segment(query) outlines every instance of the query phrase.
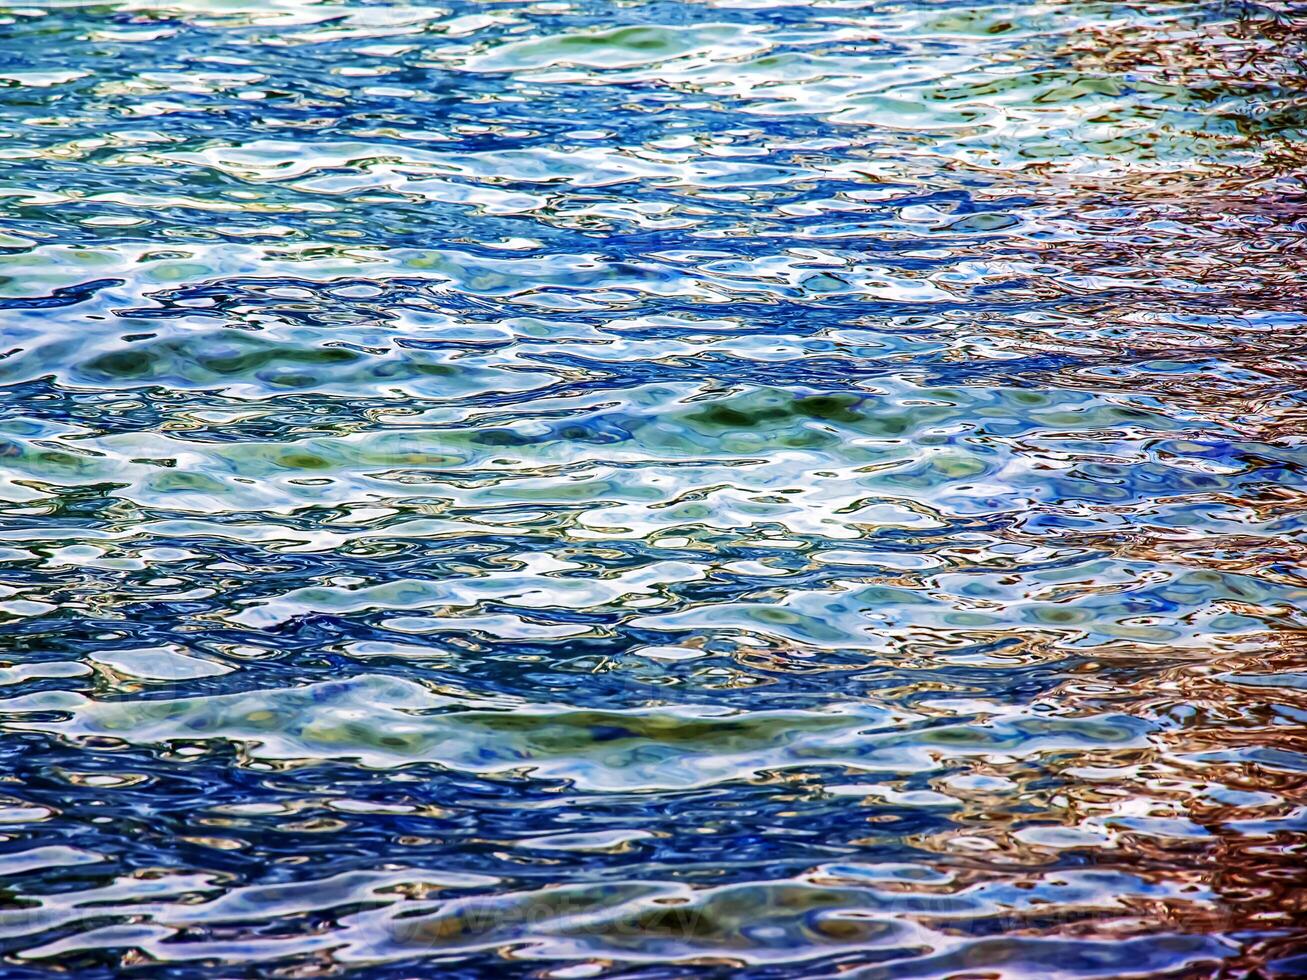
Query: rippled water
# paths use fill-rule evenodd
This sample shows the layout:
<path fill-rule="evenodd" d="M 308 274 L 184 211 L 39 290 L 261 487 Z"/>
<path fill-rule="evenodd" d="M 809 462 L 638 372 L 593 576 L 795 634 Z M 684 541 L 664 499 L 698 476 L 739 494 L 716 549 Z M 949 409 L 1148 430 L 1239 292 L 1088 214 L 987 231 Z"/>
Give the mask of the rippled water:
<path fill-rule="evenodd" d="M 109 0 L 0 7 L 0 755 L 0 951 L 3 976 L 623 976 L 1093 977 L 1307 973 L 1307 435 L 1304 139 L 1307 135 L 1307 8 L 1283 3 L 1043 3 L 1008 6 L 852 0 L 317 2 L 306 0 Z"/>

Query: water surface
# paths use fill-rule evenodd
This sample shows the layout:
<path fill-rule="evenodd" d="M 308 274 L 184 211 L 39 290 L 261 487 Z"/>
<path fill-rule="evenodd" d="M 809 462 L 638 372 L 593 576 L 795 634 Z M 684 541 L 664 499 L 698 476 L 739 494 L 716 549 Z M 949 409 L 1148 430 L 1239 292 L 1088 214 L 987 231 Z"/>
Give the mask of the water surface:
<path fill-rule="evenodd" d="M 1272 976 L 1307 972 L 1307 657 L 1304 159 L 1307 18 L 1300 4 L 715 0 L 441 2 L 115 0 L 0 7 L 0 953 L 5 977 L 682 977 Z"/>

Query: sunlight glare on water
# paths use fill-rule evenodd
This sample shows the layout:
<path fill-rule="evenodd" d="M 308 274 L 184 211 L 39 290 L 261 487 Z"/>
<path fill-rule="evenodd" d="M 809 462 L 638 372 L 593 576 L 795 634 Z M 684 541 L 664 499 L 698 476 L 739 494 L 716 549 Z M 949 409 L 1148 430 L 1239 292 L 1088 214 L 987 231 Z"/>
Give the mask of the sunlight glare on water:
<path fill-rule="evenodd" d="M 828 977 L 1280 976 L 1307 973 L 1307 440 L 1304 274 L 1307 8 L 1287 2 L 973 4 L 858 0 L 338 0 L 40 0 L 0 9 L 0 966 L 5 977 Z"/>

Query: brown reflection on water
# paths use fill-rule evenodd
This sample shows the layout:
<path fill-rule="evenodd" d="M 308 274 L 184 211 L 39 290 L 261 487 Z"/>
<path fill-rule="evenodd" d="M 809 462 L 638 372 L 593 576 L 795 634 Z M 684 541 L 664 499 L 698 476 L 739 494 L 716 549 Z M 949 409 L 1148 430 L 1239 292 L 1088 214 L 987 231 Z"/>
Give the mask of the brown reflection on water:
<path fill-rule="evenodd" d="M 1096 865 L 1131 868 L 1160 880 L 1188 882 L 1211 895 L 1206 902 L 1161 903 L 1105 925 L 1109 932 L 1145 933 L 1163 924 L 1178 931 L 1235 934 L 1245 930 L 1275 930 L 1281 934 L 1250 946 L 1223 968 L 1222 976 L 1247 975 L 1265 962 L 1300 951 L 1307 942 L 1307 875 L 1302 828 L 1307 799 L 1307 727 L 1307 690 L 1301 686 L 1307 657 L 1307 633 L 1284 630 L 1244 638 L 1228 652 L 1215 643 L 1205 651 L 1182 650 L 1174 657 L 1138 651 L 1139 667 L 1120 652 L 1095 668 L 1120 679 L 1110 695 L 1097 686 L 1085 693 L 1071 680 L 1049 695 L 1067 710 L 1112 707 L 1176 723 L 1152 737 L 1156 747 L 1143 752 L 1114 753 L 1052 765 L 1065 782 L 1065 818 L 1069 825 L 1102 813 L 1154 816 L 1175 825 L 1123 824 L 1109 851 L 1100 851 Z M 1024 863 L 1033 856 L 1016 848 L 1011 857 Z"/>

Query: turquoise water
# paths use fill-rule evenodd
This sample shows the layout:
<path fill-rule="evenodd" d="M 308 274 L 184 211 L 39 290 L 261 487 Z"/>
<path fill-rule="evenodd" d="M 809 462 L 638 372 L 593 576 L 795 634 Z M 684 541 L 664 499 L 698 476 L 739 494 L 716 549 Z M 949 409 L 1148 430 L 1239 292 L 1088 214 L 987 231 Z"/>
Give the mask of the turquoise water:
<path fill-rule="evenodd" d="M 1295 4 L 1058 2 L 1008 6 L 850 0 L 315 2 L 309 0 L 115 0 L 0 7 L 0 968 L 4 977 L 943 977 L 1277 976 L 1307 973 L 1307 536 L 1303 137 L 1307 136 L 1307 10 Z"/>

